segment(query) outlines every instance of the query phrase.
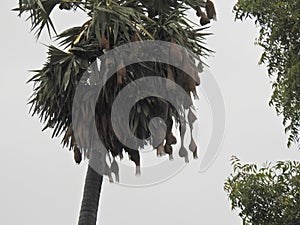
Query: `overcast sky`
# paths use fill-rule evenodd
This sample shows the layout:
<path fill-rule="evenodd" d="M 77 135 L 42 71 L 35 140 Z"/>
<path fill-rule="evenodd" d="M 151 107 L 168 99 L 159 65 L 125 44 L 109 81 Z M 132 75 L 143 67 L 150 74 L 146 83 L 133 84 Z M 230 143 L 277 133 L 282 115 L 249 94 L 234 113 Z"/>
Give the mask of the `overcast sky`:
<path fill-rule="evenodd" d="M 237 214 L 231 211 L 229 201 L 223 189 L 224 181 L 231 171 L 229 159 L 231 155 L 236 155 L 244 162 L 254 162 L 260 164 L 264 162 L 288 159 L 299 160 L 300 153 L 296 148 L 286 149 L 286 139 L 280 119 L 268 104 L 271 93 L 270 83 L 265 67 L 258 65 L 261 49 L 253 44 L 258 31 L 252 22 L 234 22 L 232 11 L 234 0 L 216 2 L 218 14 L 218 22 L 213 22 L 210 30 L 215 34 L 208 39 L 208 46 L 217 52 L 208 61 L 210 71 L 218 83 L 223 95 L 226 109 L 226 126 L 225 137 L 219 155 L 213 165 L 205 173 L 199 173 L 199 161 L 194 161 L 173 178 L 161 184 L 145 188 L 134 188 L 111 184 L 105 179 L 100 206 L 99 225 L 145 225 L 162 224 L 217 225 L 222 224 L 238 225 L 242 224 Z M 25 17 L 17 18 L 17 14 L 9 10 L 18 5 L 16 1 L 7 0 L 0 3 L 1 42 L 1 68 L 0 97 L 2 102 L 0 119 L 2 144 L 0 162 L 0 224 L 13 225 L 22 224 L 65 225 L 77 223 L 86 168 L 86 164 L 75 165 L 72 154 L 61 147 L 59 139 L 50 139 L 50 132 L 41 132 L 42 126 L 37 118 L 28 115 L 29 107 L 26 103 L 33 87 L 25 82 L 30 76 L 29 69 L 40 69 L 46 58 L 46 48 L 42 44 L 50 43 L 45 32 L 37 43 L 29 31 L 29 23 L 25 21 Z M 61 16 L 55 16 L 54 21 L 59 30 L 74 24 L 80 24 L 85 19 L 81 17 L 67 18 L 65 13 Z M 200 128 L 202 133 L 209 133 L 209 122 L 206 128 Z M 203 111 L 207 110 L 207 104 L 204 100 Z M 209 119 L 208 113 L 203 113 Z"/>

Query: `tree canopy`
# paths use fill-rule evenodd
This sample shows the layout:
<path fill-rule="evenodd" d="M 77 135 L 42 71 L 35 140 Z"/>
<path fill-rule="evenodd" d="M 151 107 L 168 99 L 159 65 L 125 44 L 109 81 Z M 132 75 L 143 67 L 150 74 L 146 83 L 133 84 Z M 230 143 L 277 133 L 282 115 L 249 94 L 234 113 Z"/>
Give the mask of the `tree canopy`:
<path fill-rule="evenodd" d="M 300 163 L 295 161 L 279 161 L 274 164 L 268 163 L 261 167 L 259 169 L 256 164 L 242 164 L 237 157 L 232 157 L 232 163 L 234 172 L 228 177 L 225 183 L 224 188 L 228 195 L 231 202 L 232 209 L 239 209 L 240 211 L 239 216 L 243 219 L 243 224 L 264 225 L 294 225 L 299 224 L 300 218 Z"/>
<path fill-rule="evenodd" d="M 174 43 L 170 49 L 170 54 L 176 55 L 180 64 L 189 69 L 202 69 L 201 60 L 198 67 L 190 57 L 176 47 L 176 43 L 190 50 L 195 54 L 205 58 L 211 51 L 204 46 L 205 38 L 209 33 L 205 32 L 206 27 L 201 27 L 188 19 L 186 11 L 193 8 L 201 18 L 200 23 L 204 25 L 209 23 L 215 16 L 214 8 L 210 7 L 202 0 L 177 1 L 173 0 L 149 1 L 142 0 L 138 1 L 112 0 L 19 0 L 19 7 L 15 9 L 20 15 L 27 14 L 37 38 L 46 27 L 50 36 L 52 31 L 56 32 L 54 23 L 51 19 L 51 13 L 57 6 L 61 10 L 83 10 L 89 18 L 84 24 L 70 28 L 54 36 L 58 47 L 53 45 L 48 47 L 48 58 L 42 69 L 34 71 L 35 75 L 28 81 L 34 83 L 33 94 L 30 101 L 32 115 L 38 115 L 40 119 L 45 125 L 44 129 L 53 129 L 53 137 L 63 135 L 62 144 L 75 151 L 75 161 L 79 163 L 83 154 L 87 156 L 90 139 L 87 130 L 82 131 L 79 140 L 75 140 L 72 125 L 72 102 L 78 83 L 89 66 L 100 56 L 111 49 L 127 43 L 146 40 L 160 40 Z M 115 76 L 108 80 L 99 96 L 96 108 L 96 120 L 99 135 L 106 148 L 115 156 L 122 156 L 123 151 L 129 152 L 130 158 L 136 165 L 140 164 L 139 154 L 137 150 L 127 148 L 119 142 L 112 128 L 111 121 L 111 108 L 115 98 L 122 89 L 131 82 L 142 77 L 153 76 L 159 76 L 167 78 L 179 84 L 189 94 L 193 94 L 196 98 L 196 86 L 201 83 L 197 74 L 194 80 L 179 68 L 156 62 L 143 62 L 127 66 L 118 65 L 119 69 Z M 158 98 L 149 97 L 139 101 L 131 111 L 129 120 L 132 133 L 140 139 L 144 139 L 150 135 L 148 123 L 151 119 L 158 116 L 164 119 L 167 125 L 167 132 L 165 141 L 158 146 L 158 154 L 167 153 L 172 159 L 172 145 L 176 143 L 176 139 L 172 133 L 173 119 L 178 123 L 183 118 L 182 114 L 173 109 L 171 104 Z M 194 156 L 197 157 L 196 151 L 197 147 L 192 139 L 189 147 Z M 183 145 L 178 154 L 187 160 L 187 151 Z M 192 121 L 195 116 L 191 110 L 192 105 L 188 105 L 189 117 Z M 87 108 L 80 112 L 82 117 L 87 116 L 86 111 L 95 110 Z M 102 69 L 109 70 L 109 64 L 106 60 Z M 185 128 L 181 122 L 180 127 L 181 134 L 185 132 Z M 86 84 L 93 85 L 92 76 Z M 89 98 L 88 90 L 82 98 Z M 207 15 L 201 10 L 206 7 Z"/>
<path fill-rule="evenodd" d="M 276 0 L 272 1 L 256 0 L 239 0 L 234 8 L 235 18 L 238 20 L 253 19 L 260 29 L 259 36 L 256 41 L 258 45 L 262 47 L 264 51 L 259 62 L 267 65 L 269 75 L 272 79 L 273 94 L 269 104 L 275 107 L 278 114 L 283 116 L 283 122 L 285 130 L 289 135 L 287 143 L 289 147 L 293 143 L 299 143 L 300 131 L 300 58 L 300 0 Z"/>

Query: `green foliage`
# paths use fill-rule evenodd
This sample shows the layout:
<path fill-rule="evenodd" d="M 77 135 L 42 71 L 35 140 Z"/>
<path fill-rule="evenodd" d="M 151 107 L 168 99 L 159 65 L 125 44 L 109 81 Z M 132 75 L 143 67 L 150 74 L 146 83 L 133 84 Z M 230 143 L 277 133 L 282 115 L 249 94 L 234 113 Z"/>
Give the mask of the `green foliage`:
<path fill-rule="evenodd" d="M 275 0 L 271 1 L 259 0 L 239 0 L 234 9 L 235 15 L 237 20 L 243 20 L 249 18 L 253 19 L 260 28 L 260 33 L 256 43 L 264 49 L 260 62 L 266 64 L 268 68 L 268 73 L 272 80 L 273 94 L 269 104 L 274 106 L 278 114 L 283 116 L 283 123 L 285 127 L 285 131 L 289 133 L 288 146 L 295 142 L 299 142 L 300 116 L 300 31 L 300 0 Z"/>
<path fill-rule="evenodd" d="M 53 129 L 53 137 L 63 135 L 62 144 L 77 152 L 88 152 L 88 149 L 81 149 L 81 146 L 88 146 L 86 142 L 90 141 L 86 131 L 82 131 L 80 143 L 76 143 L 72 129 L 72 102 L 77 85 L 88 66 L 100 56 L 110 49 L 133 41 L 144 40 L 160 40 L 173 42 L 188 48 L 199 56 L 207 56 L 210 51 L 204 45 L 206 27 L 200 27 L 189 20 L 186 14 L 187 9 L 206 5 L 203 1 L 190 0 L 186 1 L 164 0 L 159 1 L 91 0 L 19 0 L 19 7 L 15 9 L 22 15 L 26 12 L 38 39 L 44 27 L 48 29 L 49 35 L 55 28 L 50 15 L 57 5 L 62 10 L 82 10 L 88 15 L 88 20 L 83 24 L 66 30 L 55 37 L 59 47 L 49 46 L 47 62 L 41 70 L 36 70 L 34 76 L 28 81 L 34 83 L 34 89 L 30 102 L 32 115 L 38 115 L 45 125 L 44 129 Z M 183 87 L 187 92 L 195 94 L 195 82 L 189 81 L 189 77 L 180 70 L 160 63 L 140 63 L 121 68 L 124 76 L 120 78 L 118 74 L 108 81 L 100 94 L 96 108 L 96 121 L 102 141 L 114 156 L 118 155 L 122 156 L 122 150 L 127 151 L 138 166 L 139 162 L 138 152 L 126 148 L 119 143 L 111 127 L 110 116 L 110 110 L 114 99 L 122 88 L 133 80 L 147 76 L 159 76 L 166 77 L 171 73 L 178 84 L 183 81 L 189 84 Z M 144 139 L 149 136 L 148 122 L 153 118 L 159 116 L 165 119 L 168 125 L 168 131 L 165 149 L 171 149 L 170 145 L 176 142 L 171 132 L 173 124 L 172 120 L 179 121 L 180 117 L 179 113 L 172 109 L 170 104 L 156 98 L 148 98 L 139 102 L 131 112 L 129 120 L 132 131 L 137 137 Z M 87 111 L 91 110 L 87 104 L 86 110 L 80 112 L 82 117 L 87 116 Z M 183 56 L 184 52 L 179 52 L 173 49 L 173 53 Z M 87 83 L 92 86 L 92 76 Z M 81 98 L 89 98 L 89 92 Z M 185 62 L 189 68 L 191 62 Z M 82 157 L 76 156 L 79 160 Z M 168 154 L 173 154 L 169 150 Z"/>
<path fill-rule="evenodd" d="M 228 193 L 229 198 L 231 202 L 232 209 L 240 208 L 239 216 L 243 219 L 243 224 L 264 225 L 295 225 L 299 224 L 300 218 L 300 163 L 295 161 L 279 161 L 275 164 L 267 163 L 259 169 L 256 164 L 242 164 L 238 158 L 232 157 L 232 163 L 234 172 L 227 179 L 224 186 L 224 190 Z"/>

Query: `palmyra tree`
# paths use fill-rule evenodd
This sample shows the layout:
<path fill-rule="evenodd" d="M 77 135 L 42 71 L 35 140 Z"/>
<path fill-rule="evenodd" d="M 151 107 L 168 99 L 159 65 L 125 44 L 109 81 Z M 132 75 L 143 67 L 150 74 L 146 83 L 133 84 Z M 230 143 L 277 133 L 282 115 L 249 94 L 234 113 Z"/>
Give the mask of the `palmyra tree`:
<path fill-rule="evenodd" d="M 206 27 L 200 27 L 188 19 L 186 11 L 193 8 L 200 19 L 200 25 L 207 25 L 215 16 L 215 11 L 211 1 L 195 0 L 180 1 L 172 0 L 149 1 L 145 0 L 51 0 L 19 0 L 19 7 L 15 9 L 21 16 L 26 12 L 38 39 L 45 27 L 48 31 L 50 36 L 53 30 L 59 47 L 48 46 L 48 59 L 41 70 L 36 70 L 30 81 L 34 83 L 33 94 L 29 102 L 33 115 L 38 115 L 45 129 L 53 129 L 53 137 L 62 136 L 62 144 L 74 152 L 74 158 L 77 164 L 81 162 L 83 156 L 89 159 L 89 145 L 90 139 L 87 131 L 83 131 L 79 138 L 75 139 L 72 123 L 72 105 L 77 85 L 87 69 L 96 59 L 115 47 L 132 42 L 150 40 L 159 40 L 174 43 L 170 47 L 170 55 L 174 55 L 180 65 L 188 71 L 192 71 L 196 68 L 195 61 L 191 60 L 176 44 L 180 45 L 190 50 L 198 56 L 205 57 L 210 51 L 203 46 L 206 33 L 202 32 Z M 118 156 L 122 159 L 124 151 L 128 153 L 130 159 L 139 167 L 140 159 L 138 150 L 126 147 L 117 138 L 111 125 L 111 109 L 114 99 L 122 88 L 134 80 L 149 76 L 158 76 L 167 78 L 181 86 L 189 94 L 196 95 L 196 86 L 201 83 L 197 73 L 192 77 L 176 67 L 156 62 L 144 62 L 126 66 L 120 64 L 115 75 L 105 83 L 105 88 L 100 92 L 95 111 L 95 121 L 99 137 L 112 157 L 112 162 L 110 166 L 106 165 L 109 171 L 107 175 L 111 176 L 111 172 L 117 176 L 118 168 L 114 158 Z M 165 140 L 156 146 L 158 154 L 168 154 L 172 159 L 172 147 L 177 141 L 172 133 L 173 121 L 180 122 L 181 137 L 185 130 L 185 126 L 182 122 L 182 115 L 173 108 L 171 104 L 159 98 L 151 97 L 139 101 L 131 111 L 129 118 L 131 132 L 140 139 L 146 139 L 150 134 L 148 123 L 153 117 L 162 117 L 167 125 Z M 90 165 L 87 171 L 83 198 L 79 221 L 81 225 L 96 224 L 98 205 L 103 175 L 96 172 Z M 82 10 L 87 14 L 89 19 L 82 25 L 70 28 L 57 35 L 50 14 L 57 5 L 60 10 Z M 187 104 L 184 108 L 189 110 L 188 118 L 192 124 L 196 117 L 191 110 L 192 104 Z M 188 162 L 188 152 L 183 144 L 178 154 Z M 197 147 L 192 138 L 189 147 L 194 157 L 197 158 Z M 107 60 L 104 64 L 104 70 L 110 70 Z M 87 83 L 91 84 L 92 77 Z M 85 112 L 78 111 L 84 116 Z"/>

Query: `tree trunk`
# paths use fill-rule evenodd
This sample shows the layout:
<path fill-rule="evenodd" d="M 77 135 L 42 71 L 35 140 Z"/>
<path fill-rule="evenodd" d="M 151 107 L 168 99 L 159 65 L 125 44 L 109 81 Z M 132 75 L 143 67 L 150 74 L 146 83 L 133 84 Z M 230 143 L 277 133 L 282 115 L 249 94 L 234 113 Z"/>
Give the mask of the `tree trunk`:
<path fill-rule="evenodd" d="M 85 183 L 83 197 L 81 207 L 79 220 L 78 225 L 96 225 L 98 208 L 101 189 L 103 178 L 103 176 L 98 173 L 89 165 L 88 166 Z"/>

